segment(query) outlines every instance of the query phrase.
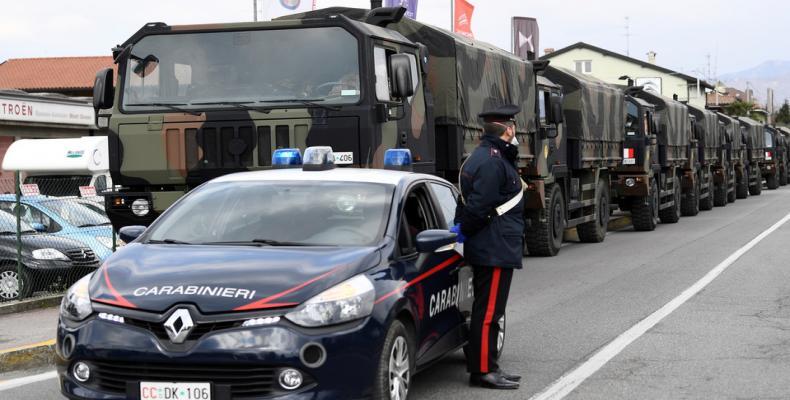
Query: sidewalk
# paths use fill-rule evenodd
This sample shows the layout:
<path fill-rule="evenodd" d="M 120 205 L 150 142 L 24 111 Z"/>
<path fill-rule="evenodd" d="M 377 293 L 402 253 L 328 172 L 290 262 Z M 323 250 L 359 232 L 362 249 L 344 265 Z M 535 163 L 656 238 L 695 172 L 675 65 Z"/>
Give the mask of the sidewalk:
<path fill-rule="evenodd" d="M 12 370 L 49 363 L 53 354 L 54 341 L 59 309 L 58 307 L 50 307 L 45 309 L 32 310 L 4 315 L 0 315 L 0 373 Z"/>

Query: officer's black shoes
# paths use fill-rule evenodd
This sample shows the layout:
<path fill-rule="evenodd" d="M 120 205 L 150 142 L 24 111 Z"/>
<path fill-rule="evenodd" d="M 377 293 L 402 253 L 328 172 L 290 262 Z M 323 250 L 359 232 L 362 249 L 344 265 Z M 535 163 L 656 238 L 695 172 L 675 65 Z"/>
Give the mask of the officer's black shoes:
<path fill-rule="evenodd" d="M 521 376 L 520 375 L 510 374 L 505 372 L 501 370 L 497 371 L 497 372 L 503 376 L 506 379 L 513 382 L 520 382 L 521 378 Z"/>
<path fill-rule="evenodd" d="M 485 374 L 471 374 L 469 382 L 470 386 L 477 386 L 485 388 L 496 389 L 514 390 L 519 388 L 519 383 L 506 379 L 502 373 L 498 372 L 492 372 Z"/>

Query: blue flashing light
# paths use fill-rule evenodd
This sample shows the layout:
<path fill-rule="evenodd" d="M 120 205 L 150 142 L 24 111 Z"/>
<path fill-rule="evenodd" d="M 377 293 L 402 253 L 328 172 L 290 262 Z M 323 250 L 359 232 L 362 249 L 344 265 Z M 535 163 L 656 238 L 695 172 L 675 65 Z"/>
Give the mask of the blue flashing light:
<path fill-rule="evenodd" d="M 404 170 L 411 170 L 412 166 L 412 160 L 411 153 L 409 149 L 390 149 L 385 152 L 384 159 L 384 163 L 385 169 Z"/>
<path fill-rule="evenodd" d="M 305 150 L 303 169 L 307 171 L 316 171 L 327 170 L 335 168 L 333 149 L 328 146 L 315 146 L 309 147 Z"/>
<path fill-rule="evenodd" d="M 283 149 L 278 149 L 274 151 L 272 158 L 272 166 L 275 168 L 289 168 L 298 167 L 302 165 L 302 156 L 301 151 L 297 148 L 287 148 Z"/>

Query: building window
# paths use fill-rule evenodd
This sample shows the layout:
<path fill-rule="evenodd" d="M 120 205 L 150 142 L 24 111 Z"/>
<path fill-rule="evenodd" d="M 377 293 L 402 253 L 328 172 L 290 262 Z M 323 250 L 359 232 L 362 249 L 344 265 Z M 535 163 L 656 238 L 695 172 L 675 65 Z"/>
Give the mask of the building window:
<path fill-rule="evenodd" d="M 577 73 L 587 74 L 591 74 L 592 72 L 591 63 L 593 62 L 590 60 L 579 60 L 575 61 L 575 69 Z"/>

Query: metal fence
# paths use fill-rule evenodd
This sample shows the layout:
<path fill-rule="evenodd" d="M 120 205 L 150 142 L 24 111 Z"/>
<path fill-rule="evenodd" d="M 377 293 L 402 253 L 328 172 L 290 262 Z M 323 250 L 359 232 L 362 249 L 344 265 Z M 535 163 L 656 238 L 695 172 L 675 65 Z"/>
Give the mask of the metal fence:
<path fill-rule="evenodd" d="M 62 292 L 81 277 L 96 270 L 121 244 L 105 212 L 103 199 L 90 184 L 90 177 L 59 176 L 49 177 L 27 177 L 22 181 L 18 172 L 13 179 L 0 179 L 0 256 L 0 302 L 16 301 Z"/>

